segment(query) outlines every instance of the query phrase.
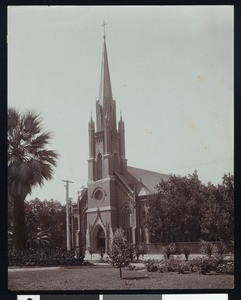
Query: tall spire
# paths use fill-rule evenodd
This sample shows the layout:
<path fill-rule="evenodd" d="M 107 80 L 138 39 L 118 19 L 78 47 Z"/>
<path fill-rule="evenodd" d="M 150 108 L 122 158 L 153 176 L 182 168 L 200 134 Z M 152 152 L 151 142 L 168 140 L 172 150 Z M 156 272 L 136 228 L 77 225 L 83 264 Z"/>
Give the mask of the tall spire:
<path fill-rule="evenodd" d="M 106 43 L 105 26 L 108 24 L 104 22 L 103 21 L 102 27 L 103 25 L 104 33 L 103 40 L 104 38 L 103 47 L 102 58 L 101 77 L 100 84 L 99 101 L 103 109 L 105 103 L 111 102 L 113 100 L 112 96 L 112 92 L 111 85 L 109 69 L 107 51 Z"/>

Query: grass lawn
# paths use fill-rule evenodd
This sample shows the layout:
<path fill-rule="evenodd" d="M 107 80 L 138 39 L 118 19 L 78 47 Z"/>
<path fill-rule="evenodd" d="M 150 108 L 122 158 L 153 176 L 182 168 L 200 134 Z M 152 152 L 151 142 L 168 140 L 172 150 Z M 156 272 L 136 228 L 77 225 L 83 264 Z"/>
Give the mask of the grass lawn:
<path fill-rule="evenodd" d="M 9 273 L 8 280 L 9 290 L 26 290 L 30 291 L 35 290 L 113 290 L 133 289 L 137 290 L 142 289 L 211 289 L 228 289 L 233 288 L 234 282 L 234 276 L 230 275 L 203 275 L 195 273 L 188 274 L 168 273 L 156 273 L 148 272 L 145 270 L 131 271 L 123 270 L 123 279 L 119 279 L 119 270 L 109 266 L 101 267 L 97 266 L 89 267 L 84 266 L 80 267 L 62 267 L 56 270 L 50 269 L 31 270 L 23 269 L 20 271 L 12 269 Z"/>

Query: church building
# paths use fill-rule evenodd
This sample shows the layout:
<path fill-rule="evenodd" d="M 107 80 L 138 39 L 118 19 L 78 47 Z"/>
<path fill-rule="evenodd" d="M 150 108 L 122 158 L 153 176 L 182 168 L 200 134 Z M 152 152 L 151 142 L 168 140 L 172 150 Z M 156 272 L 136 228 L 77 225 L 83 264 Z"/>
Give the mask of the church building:
<path fill-rule="evenodd" d="M 117 125 L 116 116 L 116 103 L 112 95 L 111 81 L 110 76 L 107 52 L 106 37 L 104 32 L 99 98 L 96 102 L 96 117 L 95 121 L 91 118 L 88 125 L 89 135 L 88 183 L 86 188 L 78 197 L 77 204 L 73 206 L 72 217 L 72 248 L 86 250 L 90 249 L 94 252 L 98 252 L 101 248 L 107 253 L 110 249 L 111 239 L 116 229 L 121 228 L 125 231 L 128 241 L 134 244 L 147 244 L 151 241 L 148 232 L 144 225 L 144 221 L 147 211 L 147 202 L 151 195 L 156 192 L 155 186 L 163 179 L 167 181 L 168 175 L 128 166 L 125 149 L 125 126 L 121 115 Z"/>

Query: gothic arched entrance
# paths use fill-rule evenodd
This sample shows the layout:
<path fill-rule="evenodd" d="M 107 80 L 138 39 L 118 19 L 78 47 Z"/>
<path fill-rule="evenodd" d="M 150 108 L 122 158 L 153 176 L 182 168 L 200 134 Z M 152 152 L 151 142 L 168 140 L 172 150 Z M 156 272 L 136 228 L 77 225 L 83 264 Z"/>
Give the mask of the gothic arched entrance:
<path fill-rule="evenodd" d="M 100 250 L 104 252 L 105 252 L 105 239 L 106 241 L 105 233 L 102 227 L 100 227 L 97 234 L 97 245 L 99 252 Z"/>

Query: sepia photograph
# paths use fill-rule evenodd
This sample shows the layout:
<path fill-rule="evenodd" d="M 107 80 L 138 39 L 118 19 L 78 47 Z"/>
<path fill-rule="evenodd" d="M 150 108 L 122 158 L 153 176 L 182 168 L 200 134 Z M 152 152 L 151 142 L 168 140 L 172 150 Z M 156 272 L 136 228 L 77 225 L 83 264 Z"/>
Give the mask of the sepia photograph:
<path fill-rule="evenodd" d="M 234 9 L 233 5 L 151 6 L 44 6 L 8 6 L 7 28 L 8 78 L 8 287 L 10 291 L 90 291 L 94 293 L 109 291 L 145 291 L 185 289 L 234 289 Z"/>

